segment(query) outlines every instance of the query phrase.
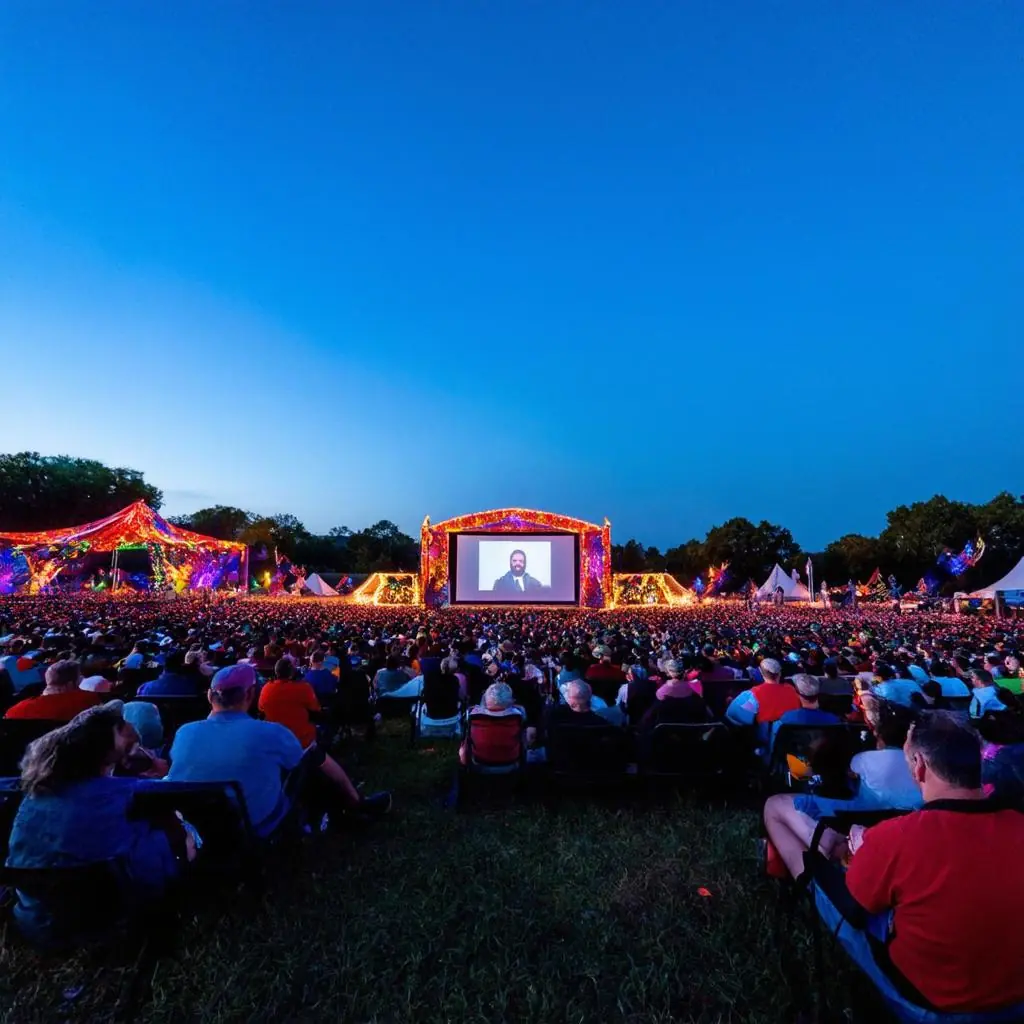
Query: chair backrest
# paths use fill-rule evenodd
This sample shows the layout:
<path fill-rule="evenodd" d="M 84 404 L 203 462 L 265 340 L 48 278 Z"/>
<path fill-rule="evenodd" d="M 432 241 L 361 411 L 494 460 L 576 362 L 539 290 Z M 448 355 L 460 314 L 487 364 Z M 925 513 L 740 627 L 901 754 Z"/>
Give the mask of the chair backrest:
<path fill-rule="evenodd" d="M 0 780 L 0 864 L 5 863 L 9 849 L 10 836 L 15 818 L 22 801 L 23 793 L 20 788 L 20 778 L 6 778 Z"/>
<path fill-rule="evenodd" d="M 226 859 L 244 855 L 257 842 L 241 787 L 238 782 L 184 782 L 162 781 L 158 786 L 147 786 L 136 791 L 129 809 L 129 818 L 158 819 L 178 811 L 197 830 L 204 843 L 204 856 L 214 855 Z"/>
<path fill-rule="evenodd" d="M 726 770 L 728 754 L 728 728 L 723 724 L 662 723 L 656 726 L 652 733 L 649 748 L 641 759 L 640 770 L 648 774 L 688 777 L 709 777 L 721 774 Z"/>
<path fill-rule="evenodd" d="M 580 725 L 559 723 L 550 730 L 547 749 L 548 761 L 555 773 L 596 777 L 621 776 L 625 774 L 630 752 L 630 736 L 623 728 L 612 725 Z"/>
<path fill-rule="evenodd" d="M 169 744 L 180 726 L 188 723 L 205 719 L 210 714 L 210 706 L 205 697 L 177 696 L 153 696 L 143 695 L 140 700 L 153 704 L 158 709 L 163 726 L 165 744 Z"/>
<path fill-rule="evenodd" d="M 0 881 L 17 890 L 19 897 L 39 901 L 50 915 L 52 932 L 68 943 L 105 933 L 124 918 L 131 908 L 128 883 L 122 863 L 115 858 L 88 864 L 55 868 L 14 868 L 0 865 Z"/>
<path fill-rule="evenodd" d="M 779 727 L 772 746 L 770 768 L 771 775 L 785 776 L 788 769 L 787 759 L 791 755 L 807 763 L 814 774 L 821 776 L 824 784 L 829 788 L 840 786 L 847 775 L 850 761 L 856 743 L 856 731 L 845 724 L 801 725 L 784 724 Z"/>
<path fill-rule="evenodd" d="M 830 693 L 820 692 L 818 699 L 819 706 L 821 710 L 843 717 L 851 713 L 853 709 L 853 693 Z"/>
<path fill-rule="evenodd" d="M 471 712 L 468 718 L 467 735 L 467 765 L 492 768 L 517 766 L 522 763 L 524 723 L 520 715 L 497 716 Z"/>
<path fill-rule="evenodd" d="M 30 743 L 55 729 L 62 727 L 67 722 L 39 719 L 1 719 L 0 724 L 0 777 L 12 777 L 20 775 L 20 763 Z"/>
<path fill-rule="evenodd" d="M 716 720 L 724 719 L 725 712 L 732 700 L 741 693 L 753 685 L 751 680 L 737 679 L 728 680 L 720 679 L 708 679 L 702 683 L 704 701 Z"/>

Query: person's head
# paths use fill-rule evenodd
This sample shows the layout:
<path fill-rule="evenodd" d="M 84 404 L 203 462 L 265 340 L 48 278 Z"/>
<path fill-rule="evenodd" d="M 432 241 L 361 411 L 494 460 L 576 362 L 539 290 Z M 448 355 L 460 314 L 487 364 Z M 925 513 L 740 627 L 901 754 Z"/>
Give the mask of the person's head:
<path fill-rule="evenodd" d="M 515 549 L 510 556 L 510 566 L 513 576 L 521 576 L 525 573 L 526 567 L 526 555 L 524 551 L 520 549 Z"/>
<path fill-rule="evenodd" d="M 320 649 L 315 649 L 310 656 L 310 664 L 313 669 L 321 669 L 324 665 L 325 656 L 324 651 Z"/>
<path fill-rule="evenodd" d="M 158 709 L 154 704 L 142 700 L 126 702 L 123 709 L 123 717 L 135 730 L 143 747 L 153 750 L 160 748 L 164 740 L 163 726 Z"/>
<path fill-rule="evenodd" d="M 288 681 L 293 679 L 296 673 L 294 664 L 289 658 L 280 658 L 275 665 L 275 678 L 279 680 Z"/>
<path fill-rule="evenodd" d="M 837 660 L 829 658 L 825 660 L 823 664 L 823 673 L 826 678 L 833 680 L 838 679 L 839 674 Z"/>
<path fill-rule="evenodd" d="M 251 705 L 255 694 L 256 678 L 254 670 L 250 665 L 241 663 L 220 669 L 212 679 L 208 696 L 213 713 L 219 713 L 227 711 L 247 711 Z"/>
<path fill-rule="evenodd" d="M 648 678 L 648 671 L 642 664 L 635 664 L 627 668 L 626 677 L 629 682 L 645 682 Z"/>
<path fill-rule="evenodd" d="M 910 728 L 904 749 L 912 777 L 920 788 L 926 802 L 947 796 L 951 793 L 965 793 L 981 796 L 981 749 L 979 736 L 955 713 L 944 711 L 932 711 L 919 716 Z"/>
<path fill-rule="evenodd" d="M 137 744 L 138 738 L 134 728 L 123 719 L 121 702 L 117 701 L 89 709 L 79 714 L 68 723 L 29 744 L 21 764 L 21 786 L 28 795 L 53 794 L 70 784 L 107 773 Z"/>
<path fill-rule="evenodd" d="M 394 654 L 389 654 L 386 659 L 385 664 L 386 670 L 393 672 L 398 670 L 400 665 L 400 659 L 398 655 Z"/>
<path fill-rule="evenodd" d="M 1004 668 L 1004 656 L 996 652 L 988 652 L 984 658 L 984 668 L 992 674 Z"/>
<path fill-rule="evenodd" d="M 441 662 L 440 667 L 442 674 L 449 675 L 453 675 L 457 672 L 459 663 L 458 658 L 452 656 L 444 658 Z"/>
<path fill-rule="evenodd" d="M 172 673 L 180 673 L 184 670 L 185 664 L 185 652 L 178 650 L 174 650 L 167 655 L 165 661 L 165 671 Z"/>
<path fill-rule="evenodd" d="M 782 666 L 775 658 L 767 658 L 761 661 L 759 668 L 763 677 L 766 682 L 780 682 L 782 675 Z"/>
<path fill-rule="evenodd" d="M 610 648 L 605 645 L 601 644 L 593 647 L 592 654 L 595 659 L 604 664 L 610 664 L 612 659 L 612 653 Z"/>
<path fill-rule="evenodd" d="M 503 711 L 513 706 L 514 698 L 511 688 L 505 683 L 498 683 L 489 684 L 483 695 L 482 702 L 485 709 L 492 712 Z"/>
<path fill-rule="evenodd" d="M 817 678 L 808 674 L 798 674 L 793 677 L 793 685 L 797 692 L 801 705 L 805 708 L 817 708 L 820 690 L 820 684 Z"/>
<path fill-rule="evenodd" d="M 968 677 L 969 682 L 972 687 L 978 689 L 986 687 L 991 687 L 993 684 L 993 677 L 991 673 L 985 669 L 977 667 L 970 670 Z"/>
<path fill-rule="evenodd" d="M 575 712 L 587 712 L 591 710 L 592 690 L 589 684 L 582 680 L 574 680 L 566 686 L 566 700 L 570 708 Z"/>
<path fill-rule="evenodd" d="M 77 689 L 81 680 L 81 668 L 77 661 L 68 659 L 55 662 L 46 669 L 45 676 L 45 682 L 46 690 L 50 692 L 64 692 Z"/>
<path fill-rule="evenodd" d="M 1007 655 L 1004 662 L 1004 666 L 1006 674 L 1009 678 L 1018 678 L 1020 675 L 1021 663 L 1018 657 L 1011 655 Z"/>
<path fill-rule="evenodd" d="M 677 680 L 681 678 L 683 674 L 683 667 L 680 662 L 673 659 L 669 659 L 663 663 L 663 670 L 669 680 Z"/>
<path fill-rule="evenodd" d="M 905 744 L 909 730 L 915 718 L 915 712 L 908 707 L 871 695 L 866 695 L 863 704 L 865 721 L 881 748 L 902 748 Z"/>

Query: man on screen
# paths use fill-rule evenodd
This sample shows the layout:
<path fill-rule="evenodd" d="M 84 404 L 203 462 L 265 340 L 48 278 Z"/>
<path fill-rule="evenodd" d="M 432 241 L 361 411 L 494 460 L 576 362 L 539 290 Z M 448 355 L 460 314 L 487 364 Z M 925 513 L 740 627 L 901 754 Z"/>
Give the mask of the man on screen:
<path fill-rule="evenodd" d="M 526 573 L 526 555 L 524 551 L 517 549 L 510 554 L 510 571 L 494 581 L 493 594 L 512 595 L 523 593 L 536 593 L 547 589 L 542 582 Z"/>

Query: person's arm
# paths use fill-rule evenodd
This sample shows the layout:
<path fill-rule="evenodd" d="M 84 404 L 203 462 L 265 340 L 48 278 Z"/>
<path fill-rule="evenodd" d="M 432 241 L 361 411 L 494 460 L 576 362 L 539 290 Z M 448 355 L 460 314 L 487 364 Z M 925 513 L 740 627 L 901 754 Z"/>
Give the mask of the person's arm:
<path fill-rule="evenodd" d="M 852 897 L 869 913 L 879 914 L 895 906 L 894 881 L 898 868 L 904 819 L 894 819 L 879 824 L 863 832 L 863 841 L 859 839 L 860 833 L 851 832 L 850 848 L 853 852 L 846 878 L 847 887 Z"/>
<path fill-rule="evenodd" d="M 739 694 L 729 705 L 725 713 L 725 718 L 733 724 L 741 726 L 750 726 L 756 723 L 759 707 L 757 699 L 750 689 Z"/>
<path fill-rule="evenodd" d="M 321 706 L 316 694 L 310 683 L 305 683 L 303 697 L 306 710 L 313 713 L 317 713 L 321 711 Z"/>
<path fill-rule="evenodd" d="M 293 771 L 302 759 L 304 751 L 298 740 L 292 732 L 283 726 L 274 724 L 274 731 L 276 738 L 276 747 L 275 752 L 279 765 L 286 771 Z"/>

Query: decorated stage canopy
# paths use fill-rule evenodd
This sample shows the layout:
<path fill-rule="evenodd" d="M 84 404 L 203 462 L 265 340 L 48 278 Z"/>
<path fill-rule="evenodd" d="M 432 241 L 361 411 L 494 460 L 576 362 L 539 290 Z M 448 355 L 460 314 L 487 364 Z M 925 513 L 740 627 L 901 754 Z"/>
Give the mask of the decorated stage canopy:
<path fill-rule="evenodd" d="M 145 549 L 150 557 L 151 578 L 135 580 L 135 586 L 144 589 L 183 591 L 216 587 L 231 575 L 244 579 L 247 549 L 244 544 L 216 539 L 171 524 L 141 500 L 110 516 L 79 526 L 36 532 L 0 532 L 0 593 L 24 592 L 43 593 L 54 587 L 61 574 L 70 577 L 89 554 Z"/>
<path fill-rule="evenodd" d="M 463 515 L 432 524 L 428 516 L 424 519 L 421 529 L 420 599 L 427 608 L 444 607 L 450 602 L 449 545 L 450 535 L 462 532 L 486 533 L 498 535 L 537 532 L 551 532 L 577 535 L 579 548 L 579 604 L 586 608 L 608 608 L 614 600 L 612 588 L 610 524 L 607 519 L 600 525 L 567 516 L 536 510 L 517 508 L 504 508 Z"/>

